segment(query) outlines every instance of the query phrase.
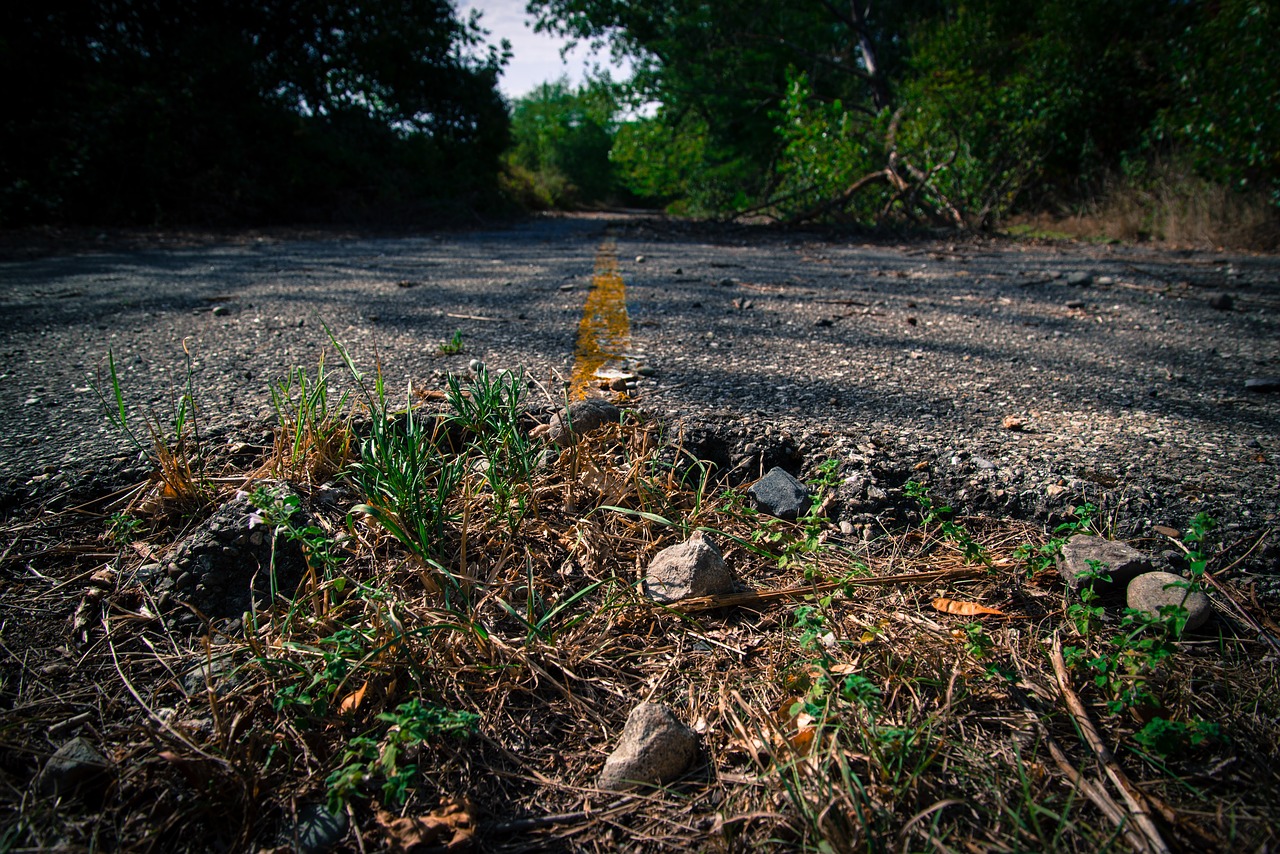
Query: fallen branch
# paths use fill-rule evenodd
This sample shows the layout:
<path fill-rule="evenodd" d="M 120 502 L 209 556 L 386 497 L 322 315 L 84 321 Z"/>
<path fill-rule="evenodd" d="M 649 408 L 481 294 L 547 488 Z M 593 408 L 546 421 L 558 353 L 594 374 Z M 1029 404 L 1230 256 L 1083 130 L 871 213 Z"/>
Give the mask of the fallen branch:
<path fill-rule="evenodd" d="M 727 607 L 767 604 L 780 600 L 800 599 L 842 588 L 856 586 L 872 587 L 931 582 L 976 577 L 986 574 L 983 569 L 966 567 L 961 569 L 939 570 L 905 574 L 852 579 L 767 591 L 750 591 L 739 593 L 720 594 L 683 599 L 668 606 L 683 613 L 693 613 Z"/>
<path fill-rule="evenodd" d="M 1129 779 L 1101 738 L 1078 695 L 1073 690 L 1062 653 L 1060 637 L 1055 634 L 1051 654 L 1051 659 L 1060 692 L 1083 737 L 1108 776 L 1120 792 L 1134 825 L 1145 840 L 1145 845 L 1139 850 L 1153 854 L 1168 854 L 1170 849 L 1164 840 L 1148 809 L 1145 796 Z"/>

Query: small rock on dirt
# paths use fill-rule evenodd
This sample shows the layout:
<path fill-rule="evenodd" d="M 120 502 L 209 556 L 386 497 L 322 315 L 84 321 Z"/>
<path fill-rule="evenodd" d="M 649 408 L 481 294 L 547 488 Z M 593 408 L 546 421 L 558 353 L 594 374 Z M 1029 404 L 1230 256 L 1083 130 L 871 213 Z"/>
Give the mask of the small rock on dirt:
<path fill-rule="evenodd" d="M 563 447 L 572 444 L 576 438 L 607 423 L 616 423 L 620 420 L 621 412 L 617 407 L 607 401 L 596 398 L 589 398 L 569 404 L 566 412 L 557 413 L 551 420 L 546 435 L 547 440 Z"/>
<path fill-rule="evenodd" d="M 1091 273 L 1084 271 L 1075 271 L 1066 275 L 1066 284 L 1073 286 L 1077 286 L 1082 287 L 1090 285 L 1093 281 L 1093 277 Z"/>
<path fill-rule="evenodd" d="M 1154 567 L 1150 558 L 1127 544 L 1091 535 L 1077 534 L 1066 542 L 1058 559 L 1058 567 L 1070 589 L 1075 590 L 1082 586 L 1081 574 L 1094 572 L 1089 563 L 1095 560 L 1103 565 L 1103 573 L 1110 576 L 1110 581 L 1096 580 L 1091 585 L 1097 592 L 1121 587 L 1140 574 L 1153 571 Z"/>
<path fill-rule="evenodd" d="M 1208 598 L 1202 591 L 1188 591 L 1189 581 L 1170 572 L 1156 571 L 1139 575 L 1131 580 L 1127 588 L 1126 601 L 1129 608 L 1143 612 L 1156 619 L 1162 618 L 1160 608 L 1166 606 L 1183 606 L 1187 611 L 1186 630 L 1194 630 L 1205 624 L 1212 614 L 1212 607 Z"/>
<path fill-rule="evenodd" d="M 1232 309 L 1234 305 L 1234 300 L 1230 294 L 1221 293 L 1211 295 L 1208 299 L 1208 305 L 1215 310 L 1224 311 L 1228 311 Z"/>
<path fill-rule="evenodd" d="M 643 584 L 644 593 L 658 603 L 668 603 L 691 597 L 704 596 L 734 591 L 738 589 L 730 571 L 726 568 L 720 550 L 698 530 L 686 542 L 666 548 L 657 554 L 649 565 Z"/>
<path fill-rule="evenodd" d="M 50 758 L 37 777 L 36 788 L 41 794 L 53 796 L 67 795 L 84 788 L 99 785 L 105 782 L 109 765 L 108 761 L 89 739 L 79 736 L 63 744 Z"/>
<path fill-rule="evenodd" d="M 761 512 L 786 520 L 794 521 L 805 510 L 809 500 L 809 493 L 806 487 L 787 471 L 779 467 L 775 466 L 747 490 Z"/>
<path fill-rule="evenodd" d="M 334 848 L 337 844 L 348 833 L 348 817 L 344 811 L 331 812 L 325 804 L 314 803 L 305 805 L 299 808 L 293 838 L 288 841 L 299 854 L 322 854 Z"/>
<path fill-rule="evenodd" d="M 1280 391 L 1280 377 L 1268 377 L 1264 378 L 1254 378 L 1246 380 L 1245 385 L 1245 390 L 1260 393 L 1272 393 Z"/>
<path fill-rule="evenodd" d="M 598 788 L 619 791 L 649 785 L 659 785 L 675 779 L 687 769 L 694 757 L 697 747 L 697 734 L 682 722 L 668 707 L 657 703 L 641 703 L 634 708 L 629 715 L 618 745 L 606 761 L 597 781 Z"/>

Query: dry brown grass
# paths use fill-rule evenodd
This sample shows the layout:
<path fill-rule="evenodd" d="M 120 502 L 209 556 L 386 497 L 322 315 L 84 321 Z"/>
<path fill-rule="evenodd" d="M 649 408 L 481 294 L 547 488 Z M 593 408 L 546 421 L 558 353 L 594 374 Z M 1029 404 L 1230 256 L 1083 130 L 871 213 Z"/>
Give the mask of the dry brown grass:
<path fill-rule="evenodd" d="M 348 792 L 346 850 L 378 850 L 430 839 L 488 850 L 1095 850 L 1136 845 L 1133 815 L 1079 736 L 1048 655 L 1055 638 L 1098 656 L 1111 650 L 1115 624 L 1082 634 L 1066 615 L 1061 581 L 1054 572 L 1032 572 L 1013 555 L 1018 544 L 1044 542 L 1045 534 L 1015 520 L 957 519 L 991 562 L 974 565 L 935 523 L 847 542 L 829 522 L 770 522 L 746 508 L 741 491 L 717 484 L 654 425 L 632 416 L 559 453 L 523 489 L 531 510 L 513 527 L 474 465 L 452 500 L 442 564 L 468 582 L 469 602 L 446 607 L 425 566 L 368 519 L 310 506 L 335 541 L 337 571 L 317 567 L 303 587 L 239 628 L 210 623 L 195 636 L 173 632 L 137 572 L 177 534 L 161 529 L 118 551 L 94 540 L 111 500 L 23 529 L 12 528 L 6 567 L 31 566 L 15 584 L 37 610 L 90 602 L 83 640 L 61 656 L 56 678 L 39 650 L 67 643 L 62 626 L 20 618 L 5 601 L 4 843 L 13 851 L 50 847 L 249 850 L 288 844 L 279 835 L 302 805 L 324 800 L 359 736 L 384 760 L 400 725 L 381 718 L 411 699 L 479 718 L 470 738 L 433 737 L 408 745 L 397 760 L 414 766 L 401 804 L 383 794 L 381 766 Z M 1162 839 L 1176 851 L 1274 846 L 1278 777 L 1276 658 L 1224 617 L 1212 632 L 1185 639 L 1157 672 L 1159 712 L 1174 720 L 1218 721 L 1228 739 L 1160 759 L 1140 752 L 1132 737 L 1152 708 L 1112 715 L 1082 663 L 1069 676 L 1143 800 Z M 702 748 L 694 768 L 666 788 L 624 795 L 596 790 L 594 778 L 636 702 L 664 701 L 700 733 Z M 698 528 L 712 532 L 731 568 L 754 590 L 783 593 L 661 608 L 639 594 L 636 584 L 652 555 Z M 30 791 L 32 771 L 76 726 L 111 751 L 112 782 L 96 797 L 57 804 Z M 188 697 L 179 680 L 197 662 L 226 654 L 236 663 L 234 682 L 217 677 Z M 983 603 L 1006 616 L 956 617 L 931 607 L 936 597 Z M 88 597 L 85 571 L 106 561 L 117 571 L 109 591 Z M 309 444 L 307 471 L 326 469 L 310 451 L 351 447 L 339 442 Z"/>
<path fill-rule="evenodd" d="M 1152 168 L 1151 176 L 1141 181 L 1117 179 L 1109 184 L 1095 201 L 1077 213 L 1066 215 L 1042 214 L 1018 217 L 1006 225 L 1012 231 L 1089 240 L 1103 239 L 1130 242 L 1157 241 L 1185 247 L 1202 247 L 1275 252 L 1280 246 L 1280 213 L 1263 192 L 1241 192 L 1197 176 L 1187 169 L 1163 162 Z"/>

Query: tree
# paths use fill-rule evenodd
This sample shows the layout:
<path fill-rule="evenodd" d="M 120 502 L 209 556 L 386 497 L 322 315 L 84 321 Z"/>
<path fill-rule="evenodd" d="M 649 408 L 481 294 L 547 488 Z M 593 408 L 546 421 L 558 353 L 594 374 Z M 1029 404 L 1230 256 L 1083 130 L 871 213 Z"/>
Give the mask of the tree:
<path fill-rule="evenodd" d="M 9 223 L 49 220 L 147 222 L 320 216 L 407 204 L 479 187 L 493 177 L 506 134 L 505 108 L 495 87 L 506 49 L 484 48 L 478 21 L 457 21 L 450 0 L 370 0 L 357 4 L 304 0 L 265 0 L 248 4 L 222 0 L 185 4 L 151 0 L 82 0 L 61 5 L 12 0 L 0 12 L 0 67 L 15 84 L 0 122 L 0 218 Z"/>
<path fill-rule="evenodd" d="M 567 206 L 608 200 L 618 192 L 610 156 L 616 125 L 614 118 L 617 108 L 609 80 L 596 80 L 575 89 L 566 78 L 541 85 L 514 103 L 512 113 L 512 146 L 507 155 L 508 164 L 526 174 L 544 206 Z"/>

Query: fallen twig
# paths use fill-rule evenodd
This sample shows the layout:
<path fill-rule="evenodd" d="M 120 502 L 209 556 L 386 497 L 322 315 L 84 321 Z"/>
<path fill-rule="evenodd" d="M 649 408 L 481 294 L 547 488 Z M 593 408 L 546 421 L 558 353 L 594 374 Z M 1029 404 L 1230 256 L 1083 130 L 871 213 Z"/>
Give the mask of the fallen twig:
<path fill-rule="evenodd" d="M 671 605 L 672 609 L 685 613 L 691 613 L 727 607 L 767 604 L 779 600 L 790 600 L 852 586 L 888 586 L 975 577 L 985 574 L 983 569 L 966 567 L 959 569 L 941 570 L 886 576 L 859 578 L 767 591 L 750 591 L 739 593 L 720 594 L 684 599 Z"/>
<path fill-rule="evenodd" d="M 1060 637 L 1055 633 L 1051 654 L 1051 659 L 1060 692 L 1083 737 L 1108 776 L 1120 792 L 1135 826 L 1145 840 L 1145 845 L 1139 850 L 1159 854 L 1165 854 L 1170 851 L 1149 812 L 1145 796 L 1129 779 L 1099 734 L 1079 697 L 1073 690 L 1062 653 Z"/>

